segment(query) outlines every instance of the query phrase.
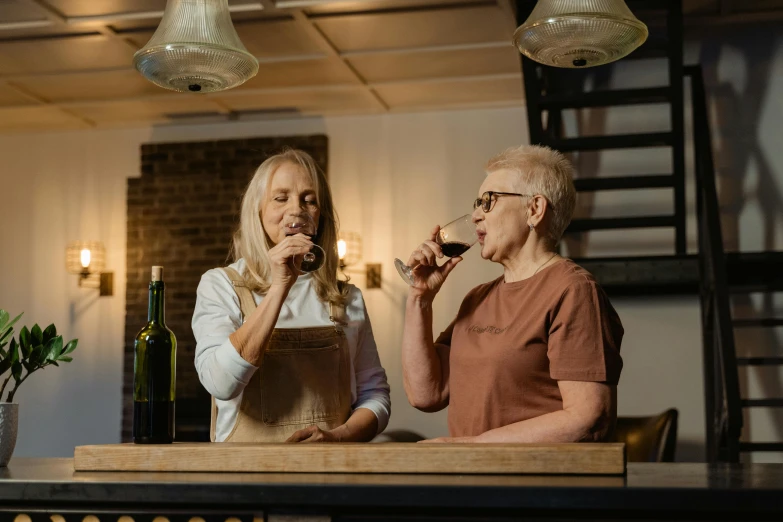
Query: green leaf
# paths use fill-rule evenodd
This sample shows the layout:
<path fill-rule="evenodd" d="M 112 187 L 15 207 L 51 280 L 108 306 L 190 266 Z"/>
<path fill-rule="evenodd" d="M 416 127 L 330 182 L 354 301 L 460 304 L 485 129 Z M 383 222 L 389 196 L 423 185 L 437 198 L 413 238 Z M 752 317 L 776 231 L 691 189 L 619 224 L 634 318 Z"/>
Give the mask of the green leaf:
<path fill-rule="evenodd" d="M 46 346 L 40 345 L 33 349 L 31 355 L 29 359 L 29 363 L 32 367 L 36 367 L 40 365 L 44 361 L 46 350 Z"/>
<path fill-rule="evenodd" d="M 19 347 L 21 351 L 21 359 L 28 359 L 33 349 L 32 345 L 28 343 L 20 343 Z"/>
<path fill-rule="evenodd" d="M 65 347 L 65 348 L 61 353 L 61 355 L 66 355 L 72 352 L 76 349 L 78 343 L 78 339 L 74 339 L 70 341 L 69 341 Z"/>
<path fill-rule="evenodd" d="M 56 360 L 64 362 L 71 362 L 73 359 L 71 357 L 65 356 L 61 356 Z"/>
<path fill-rule="evenodd" d="M 56 328 L 54 324 L 51 324 L 44 330 L 43 335 L 43 343 L 45 344 L 50 340 L 57 336 Z"/>
<path fill-rule="evenodd" d="M 4 310 L 0 310 L 0 330 L 0 343 L 5 343 L 10 337 L 13 333 L 13 326 L 20 318 L 24 314 L 20 314 L 11 321 L 7 323 L 8 319 L 8 313 Z"/>
<path fill-rule="evenodd" d="M 36 323 L 31 330 L 31 335 L 33 342 L 36 346 L 42 344 L 43 344 L 43 333 L 40 328 Z"/>
<path fill-rule="evenodd" d="M 12 365 L 12 373 L 14 378 L 17 382 L 21 380 L 22 376 L 22 365 L 19 361 L 15 361 Z"/>
<path fill-rule="evenodd" d="M 1 361 L 0 362 L 0 375 L 4 374 L 11 366 L 12 364 L 10 358 L 6 358 Z"/>
<path fill-rule="evenodd" d="M 2 343 L 1 345 L 0 343 L 0 359 L 4 359 L 7 357 L 7 353 L 3 348 L 5 347 L 6 343 Z"/>
<path fill-rule="evenodd" d="M 19 342 L 22 347 L 26 347 L 31 345 L 31 338 L 30 333 L 26 326 L 21 329 L 19 336 Z"/>
<path fill-rule="evenodd" d="M 52 365 L 59 367 L 59 364 L 55 361 L 50 361 L 50 364 L 54 364 Z"/>
<path fill-rule="evenodd" d="M 9 349 L 9 358 L 12 364 L 15 362 L 19 361 L 18 346 L 15 339 L 12 339 Z"/>
<path fill-rule="evenodd" d="M 47 345 L 48 349 L 49 350 L 45 350 L 46 360 L 54 360 L 62 353 L 63 349 L 63 341 L 62 336 L 57 336 L 50 342 L 51 346 Z"/>

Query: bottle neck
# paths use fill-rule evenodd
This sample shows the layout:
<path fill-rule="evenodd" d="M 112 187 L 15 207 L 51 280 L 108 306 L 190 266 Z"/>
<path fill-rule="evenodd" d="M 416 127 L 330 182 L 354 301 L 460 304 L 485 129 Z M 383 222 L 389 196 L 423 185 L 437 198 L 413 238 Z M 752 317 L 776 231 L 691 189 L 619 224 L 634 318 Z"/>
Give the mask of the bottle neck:
<path fill-rule="evenodd" d="M 154 281 L 149 283 L 149 297 L 148 320 L 149 323 L 158 323 L 162 325 L 165 324 L 164 315 L 164 302 L 165 286 L 162 281 Z"/>

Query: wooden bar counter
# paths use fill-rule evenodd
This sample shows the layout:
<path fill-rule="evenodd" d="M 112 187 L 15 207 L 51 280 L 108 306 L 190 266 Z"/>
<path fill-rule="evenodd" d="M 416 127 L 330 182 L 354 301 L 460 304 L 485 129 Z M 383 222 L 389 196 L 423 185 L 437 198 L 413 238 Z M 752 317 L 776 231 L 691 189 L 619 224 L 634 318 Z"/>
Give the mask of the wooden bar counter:
<path fill-rule="evenodd" d="M 136 522 L 151 521 L 161 515 L 172 521 L 186 521 L 196 516 L 210 522 L 237 516 L 240 520 L 318 520 L 517 520 L 521 519 L 594 520 L 783 520 L 783 465 L 628 464 L 626 475 L 403 474 L 357 473 L 264 473 L 75 471 L 73 459 L 15 459 L 0 471 L 0 520 L 11 520 L 22 512 L 34 521 L 52 521 L 51 514 L 80 522 L 90 513 L 103 522 L 116 522 L 119 516 L 130 515 Z"/>

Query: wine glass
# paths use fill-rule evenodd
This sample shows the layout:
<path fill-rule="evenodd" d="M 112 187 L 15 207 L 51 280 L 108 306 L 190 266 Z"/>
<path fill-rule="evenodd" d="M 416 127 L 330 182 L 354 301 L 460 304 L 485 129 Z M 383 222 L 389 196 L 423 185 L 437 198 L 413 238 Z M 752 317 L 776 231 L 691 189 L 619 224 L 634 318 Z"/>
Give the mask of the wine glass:
<path fill-rule="evenodd" d="M 292 218 L 289 222 L 285 224 L 285 236 L 292 236 L 300 233 L 306 235 L 312 240 L 316 235 L 317 231 L 312 216 L 307 214 Z M 322 267 L 325 261 L 325 252 L 319 245 L 314 244 L 310 251 L 304 254 L 299 270 L 304 273 L 308 273 L 316 271 Z"/>
<path fill-rule="evenodd" d="M 478 238 L 475 225 L 472 218 L 472 214 L 467 214 L 458 218 L 444 226 L 440 229 L 436 237 L 436 243 L 440 245 L 442 251 L 445 256 L 450 258 L 459 256 L 463 254 L 477 242 Z M 395 259 L 395 267 L 402 278 L 411 286 L 415 283 L 414 270 L 399 259 Z"/>

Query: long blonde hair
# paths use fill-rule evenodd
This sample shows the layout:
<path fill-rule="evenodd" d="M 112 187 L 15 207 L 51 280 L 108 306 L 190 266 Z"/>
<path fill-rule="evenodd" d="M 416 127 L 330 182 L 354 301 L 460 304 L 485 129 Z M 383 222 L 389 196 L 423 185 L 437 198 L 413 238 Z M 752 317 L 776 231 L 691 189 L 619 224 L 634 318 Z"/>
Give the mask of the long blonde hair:
<path fill-rule="evenodd" d="M 339 261 L 337 245 L 339 224 L 328 183 L 324 174 L 309 154 L 300 150 L 288 149 L 266 159 L 257 169 L 243 196 L 240 214 L 240 224 L 234 235 L 233 242 L 233 253 L 234 261 L 244 258 L 246 265 L 244 276 L 245 282 L 251 290 L 263 294 L 267 293 L 271 285 L 271 269 L 268 252 L 274 246 L 263 227 L 261 214 L 272 176 L 281 165 L 290 163 L 298 166 L 309 175 L 315 188 L 318 207 L 320 211 L 317 236 L 312 240 L 324 249 L 326 258 L 323 266 L 313 274 L 316 292 L 322 301 L 340 305 L 345 303 L 348 289 L 338 287 L 337 272 Z"/>

